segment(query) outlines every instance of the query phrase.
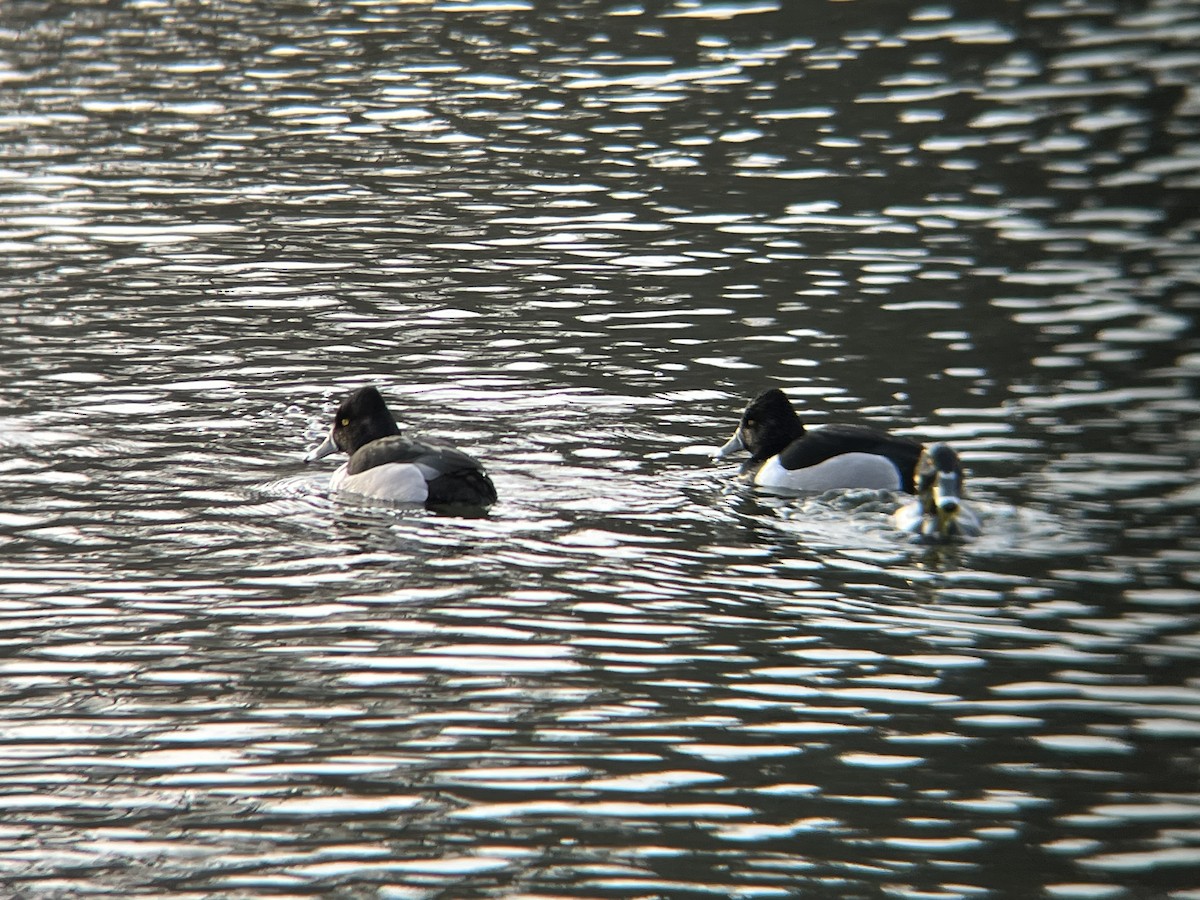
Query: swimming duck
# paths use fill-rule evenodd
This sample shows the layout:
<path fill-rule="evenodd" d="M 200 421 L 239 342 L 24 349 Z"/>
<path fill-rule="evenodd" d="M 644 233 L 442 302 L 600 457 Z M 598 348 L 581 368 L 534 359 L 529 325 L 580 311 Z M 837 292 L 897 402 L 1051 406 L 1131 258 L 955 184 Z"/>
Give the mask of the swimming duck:
<path fill-rule="evenodd" d="M 918 463 L 916 477 L 917 499 L 897 510 L 893 518 L 897 527 L 924 538 L 945 540 L 960 537 L 977 537 L 982 530 L 979 518 L 963 501 L 964 474 L 958 454 L 947 444 L 939 442 L 924 448 Z"/>
<path fill-rule="evenodd" d="M 460 450 L 403 436 L 379 391 L 373 385 L 353 391 L 339 404 L 329 436 L 306 456 L 306 463 L 318 460 L 339 450 L 349 454 L 349 460 L 334 472 L 330 481 L 330 490 L 401 503 L 423 503 L 428 507 L 462 506 L 486 507 L 498 500 L 495 487 L 478 461 Z"/>
<path fill-rule="evenodd" d="M 743 449 L 751 454 L 746 470 L 756 485 L 802 491 L 822 491 L 845 488 L 862 488 L 913 491 L 915 466 L 922 449 L 918 442 L 861 425 L 832 424 L 806 430 L 785 394 L 776 388 L 766 391 L 750 401 L 731 439 L 713 455 L 717 460 Z"/>

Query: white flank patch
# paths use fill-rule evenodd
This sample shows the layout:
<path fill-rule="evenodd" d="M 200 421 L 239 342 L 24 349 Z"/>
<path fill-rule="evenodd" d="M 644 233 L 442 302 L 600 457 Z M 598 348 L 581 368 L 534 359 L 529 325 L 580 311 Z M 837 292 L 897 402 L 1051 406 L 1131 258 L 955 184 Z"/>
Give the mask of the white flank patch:
<path fill-rule="evenodd" d="M 795 470 L 786 469 L 781 464 L 778 456 L 774 456 L 763 463 L 753 479 L 756 485 L 802 491 L 821 491 L 852 488 L 897 490 L 902 488 L 899 470 L 885 457 L 869 453 L 853 452 L 836 456 L 815 465 Z"/>
<path fill-rule="evenodd" d="M 332 491 L 352 493 L 368 497 L 402 503 L 424 503 L 428 496 L 428 489 L 424 473 L 420 467 L 410 463 L 386 463 L 354 475 L 347 475 L 347 465 L 340 466 L 331 477 L 330 486 Z"/>

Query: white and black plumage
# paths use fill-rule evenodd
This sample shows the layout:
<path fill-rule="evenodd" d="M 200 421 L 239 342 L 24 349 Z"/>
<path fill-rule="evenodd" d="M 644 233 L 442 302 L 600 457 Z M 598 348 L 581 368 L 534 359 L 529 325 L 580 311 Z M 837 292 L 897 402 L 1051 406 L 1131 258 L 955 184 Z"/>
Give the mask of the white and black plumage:
<path fill-rule="evenodd" d="M 339 404 L 329 436 L 306 456 L 306 461 L 312 462 L 338 451 L 346 452 L 351 458 L 331 476 L 330 488 L 335 491 L 401 503 L 422 503 L 429 507 L 488 507 L 498 499 L 495 487 L 478 460 L 455 448 L 406 437 L 401 432 L 378 390 L 370 385 L 352 392 Z"/>
<path fill-rule="evenodd" d="M 980 519 L 964 500 L 964 474 L 958 454 L 947 444 L 939 442 L 924 448 L 917 466 L 915 491 L 918 498 L 899 509 L 893 516 L 896 527 L 927 539 L 946 540 L 979 536 L 982 531 Z"/>
<path fill-rule="evenodd" d="M 833 424 L 806 429 L 783 391 L 776 388 L 765 391 L 749 403 L 732 438 L 716 452 L 715 458 L 722 458 L 743 449 L 751 454 L 745 470 L 756 485 L 799 491 L 823 491 L 837 489 L 862 488 L 914 491 L 914 469 L 922 450 L 921 443 L 863 425 Z"/>

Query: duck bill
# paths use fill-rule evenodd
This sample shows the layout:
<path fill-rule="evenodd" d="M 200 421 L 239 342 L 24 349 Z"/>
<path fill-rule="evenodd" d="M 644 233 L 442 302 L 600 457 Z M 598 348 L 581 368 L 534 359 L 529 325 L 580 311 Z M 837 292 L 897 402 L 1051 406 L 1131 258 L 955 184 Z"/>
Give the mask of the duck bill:
<path fill-rule="evenodd" d="M 939 533 L 944 537 L 956 533 L 958 520 L 962 505 L 962 501 L 958 475 L 941 471 L 933 491 L 933 496 Z"/>
<path fill-rule="evenodd" d="M 740 426 L 728 441 L 713 454 L 712 459 L 722 459 L 746 448 L 742 435 Z"/>
<path fill-rule="evenodd" d="M 326 436 L 322 443 L 312 449 L 305 457 L 305 462 L 310 463 L 321 459 L 335 452 L 339 449 L 333 439 L 332 433 Z"/>

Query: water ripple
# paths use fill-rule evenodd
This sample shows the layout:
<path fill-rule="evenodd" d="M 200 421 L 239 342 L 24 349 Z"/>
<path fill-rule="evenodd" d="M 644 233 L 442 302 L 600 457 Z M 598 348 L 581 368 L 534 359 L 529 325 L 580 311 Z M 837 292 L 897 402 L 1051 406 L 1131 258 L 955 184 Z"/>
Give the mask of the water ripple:
<path fill-rule="evenodd" d="M 998 18 L 934 6 L 793 20 L 778 2 L 536 9 L 523 1 L 287 8 L 219 2 L 176 16 L 137 6 L 57 16 L 42 3 L 6 7 L 0 80 L 13 100 L 0 115 L 0 240 L 11 275 L 0 288 L 0 626 L 5 791 L 0 856 L 3 879 L 36 892 L 453 894 L 935 896 L 1183 896 L 1194 880 L 1196 796 L 1188 792 L 1200 697 L 1186 674 L 1197 653 L 1194 297 L 1190 189 L 1196 185 L 1194 9 L 1176 4 L 1124 11 L 1039 2 Z M 890 527 L 891 493 L 769 496 L 708 461 L 753 393 L 782 385 L 810 423 L 860 421 L 959 447 L 986 533 L 966 544 L 916 545 Z M 301 463 L 343 392 L 377 382 L 407 429 L 460 445 L 486 462 L 502 498 L 486 517 L 465 519 L 351 502 L 328 494 L 329 467 Z"/>

